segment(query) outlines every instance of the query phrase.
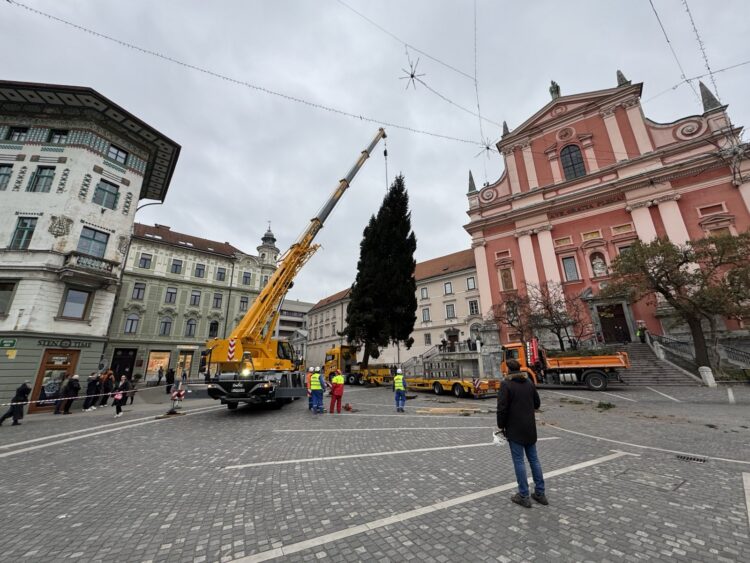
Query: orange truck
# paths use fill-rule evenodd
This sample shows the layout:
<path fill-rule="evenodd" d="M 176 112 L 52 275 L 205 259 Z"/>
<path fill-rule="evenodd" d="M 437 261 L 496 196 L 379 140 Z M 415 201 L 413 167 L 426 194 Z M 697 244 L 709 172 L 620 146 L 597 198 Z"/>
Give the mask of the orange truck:
<path fill-rule="evenodd" d="M 586 355 L 550 357 L 539 344 L 537 340 L 525 342 L 512 343 L 503 346 L 502 370 L 504 374 L 508 374 L 507 361 L 513 358 L 520 363 L 522 371 L 527 371 L 537 385 L 555 385 L 586 386 L 591 390 L 604 391 L 610 382 L 623 382 L 620 376 L 621 370 L 630 368 L 630 361 L 627 352 L 619 352 L 607 355 Z"/>

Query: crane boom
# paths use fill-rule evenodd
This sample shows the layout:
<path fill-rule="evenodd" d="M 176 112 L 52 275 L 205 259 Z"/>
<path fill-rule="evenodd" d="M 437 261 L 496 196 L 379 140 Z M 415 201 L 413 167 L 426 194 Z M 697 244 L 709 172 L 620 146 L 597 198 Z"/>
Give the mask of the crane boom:
<path fill-rule="evenodd" d="M 387 136 L 384 129 L 380 128 L 368 147 L 362 151 L 359 157 L 347 174 L 339 183 L 318 213 L 299 237 L 280 258 L 276 270 L 242 319 L 234 328 L 227 339 L 212 339 L 207 342 L 207 347 L 211 352 L 211 364 L 219 364 L 219 372 L 238 371 L 243 358 L 248 351 L 255 370 L 290 370 L 292 358 L 280 357 L 288 354 L 280 354 L 276 342 L 271 339 L 279 314 L 279 309 L 284 298 L 297 274 L 319 247 L 313 241 L 334 208 L 379 141 Z"/>

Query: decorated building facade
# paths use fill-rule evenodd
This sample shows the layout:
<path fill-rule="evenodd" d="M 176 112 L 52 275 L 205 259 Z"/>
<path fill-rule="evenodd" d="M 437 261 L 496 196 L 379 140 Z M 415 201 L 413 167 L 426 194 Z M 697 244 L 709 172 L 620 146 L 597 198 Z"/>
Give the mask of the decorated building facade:
<path fill-rule="evenodd" d="M 558 85 L 552 82 L 550 103 L 511 131 L 505 124 L 498 146 L 506 167 L 499 179 L 477 190 L 472 179 L 468 190 L 469 222 L 465 227 L 472 239 L 484 317 L 492 316 L 493 307 L 503 307 L 504 296 L 523 290 L 529 284 L 559 283 L 567 294 L 584 294 L 588 305 L 592 334 L 601 342 L 633 341 L 639 320 L 657 335 L 680 329 L 665 320 L 669 313 L 649 300 L 631 303 L 624 299 L 603 299 L 598 296 L 608 281 L 610 263 L 636 240 L 648 241 L 664 236 L 676 244 L 717 234 L 743 232 L 750 226 L 750 166 L 741 156 L 746 147 L 739 142 L 739 128 L 732 126 L 725 107 L 701 84 L 703 112 L 668 123 L 657 123 L 644 115 L 640 99 L 643 84 L 632 84 L 618 71 L 616 88 L 563 96 Z M 510 327 L 500 326 L 502 343 L 519 338 Z M 723 328 L 730 332 L 744 330 L 740 322 L 725 319 Z"/>
<path fill-rule="evenodd" d="M 32 382 L 32 399 L 54 396 L 64 375 L 87 374 L 100 367 L 110 318 L 138 202 L 143 199 L 164 201 L 180 152 L 180 146 L 153 127 L 94 90 L 85 87 L 0 81 L 0 401 L 9 399 L 17 386 L 26 379 Z"/>

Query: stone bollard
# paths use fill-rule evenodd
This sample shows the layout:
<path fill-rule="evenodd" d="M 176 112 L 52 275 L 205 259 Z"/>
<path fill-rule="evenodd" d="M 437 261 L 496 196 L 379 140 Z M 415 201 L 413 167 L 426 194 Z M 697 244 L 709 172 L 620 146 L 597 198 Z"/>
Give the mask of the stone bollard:
<path fill-rule="evenodd" d="M 705 385 L 709 387 L 713 388 L 717 387 L 711 367 L 706 366 L 700 366 L 698 369 L 701 378 Z"/>
<path fill-rule="evenodd" d="M 665 360 L 665 354 L 662 347 L 659 343 L 659 342 L 654 341 L 653 344 L 653 350 L 658 359 L 663 360 Z"/>

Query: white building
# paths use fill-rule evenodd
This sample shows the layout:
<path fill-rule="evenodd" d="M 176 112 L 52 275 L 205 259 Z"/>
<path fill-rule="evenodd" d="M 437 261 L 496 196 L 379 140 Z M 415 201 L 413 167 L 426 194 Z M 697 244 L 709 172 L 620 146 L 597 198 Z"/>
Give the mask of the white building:
<path fill-rule="evenodd" d="M 0 400 L 8 399 L 20 383 L 29 378 L 33 383 L 32 399 L 53 395 L 63 373 L 88 374 L 100 365 L 122 263 L 127 250 L 137 204 L 141 199 L 164 200 L 180 151 L 179 145 L 91 88 L 0 81 Z"/>
<path fill-rule="evenodd" d="M 415 327 L 411 335 L 415 342 L 409 350 L 402 347 L 389 346 L 381 351 L 380 357 L 372 363 L 401 364 L 416 356 L 420 356 L 432 348 L 456 350 L 468 341 L 476 341 L 482 320 L 474 254 L 471 249 L 459 252 L 418 263 L 415 270 L 417 306 Z M 323 363 L 326 350 L 333 346 L 346 344 L 346 338 L 338 334 L 344 330 L 347 307 L 350 300 L 350 290 L 346 289 L 319 301 L 308 313 L 308 339 L 306 364 L 313 365 Z"/>

